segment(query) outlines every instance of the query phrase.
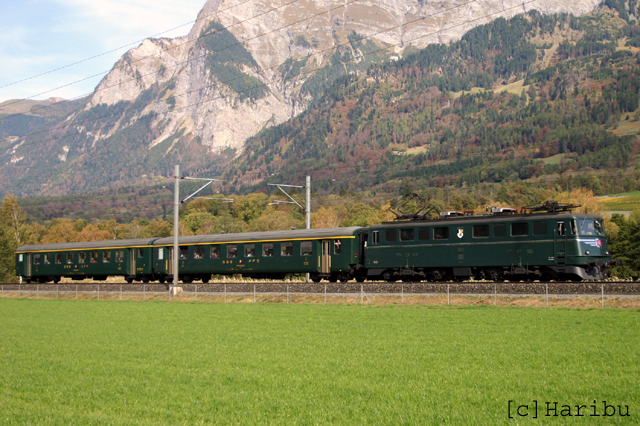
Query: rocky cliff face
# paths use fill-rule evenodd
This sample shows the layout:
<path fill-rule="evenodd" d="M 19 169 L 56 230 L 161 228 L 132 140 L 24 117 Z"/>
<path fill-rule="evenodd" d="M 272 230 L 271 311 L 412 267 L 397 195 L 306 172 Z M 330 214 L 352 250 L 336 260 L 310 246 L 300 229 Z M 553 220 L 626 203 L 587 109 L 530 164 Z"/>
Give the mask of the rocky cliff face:
<path fill-rule="evenodd" d="M 567 12 L 579 15 L 596 8 L 598 0 L 563 1 L 537 0 L 532 1 L 494 0 L 467 1 L 383 0 L 372 1 L 360 0 L 254 0 L 209 0 L 199 14 L 197 22 L 186 37 L 175 39 L 149 39 L 123 56 L 97 88 L 86 108 L 93 108 L 101 104 L 114 105 L 122 101 L 134 102 L 147 90 L 156 88 L 161 96 L 152 100 L 139 113 L 156 112 L 156 123 L 162 123 L 160 134 L 151 142 L 152 147 L 179 131 L 197 137 L 202 144 L 217 152 L 228 147 L 241 149 L 245 140 L 266 126 L 281 123 L 302 111 L 313 98 L 313 88 L 331 78 L 312 77 L 319 71 L 331 70 L 331 75 L 356 70 L 358 65 L 394 55 L 401 55 L 408 47 L 419 48 L 432 43 L 445 43 L 459 38 L 471 28 L 502 16 L 509 17 L 530 9 L 537 9 L 545 13 Z M 255 96 L 245 96 L 254 87 Z M 109 137 L 109 131 L 96 137 Z"/>

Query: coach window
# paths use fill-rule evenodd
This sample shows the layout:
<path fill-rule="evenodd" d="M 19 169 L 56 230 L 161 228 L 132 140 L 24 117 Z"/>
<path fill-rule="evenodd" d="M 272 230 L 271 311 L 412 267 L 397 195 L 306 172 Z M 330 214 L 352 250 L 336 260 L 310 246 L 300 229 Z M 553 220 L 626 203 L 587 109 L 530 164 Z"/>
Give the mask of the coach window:
<path fill-rule="evenodd" d="M 312 255 L 313 253 L 313 245 L 312 241 L 302 241 L 300 244 L 300 254 L 304 256 L 305 255 Z"/>
<path fill-rule="evenodd" d="M 534 222 L 533 225 L 533 235 L 541 236 L 547 234 L 547 222 L 541 221 L 539 222 Z"/>
<path fill-rule="evenodd" d="M 373 231 L 371 235 L 371 243 L 372 245 L 376 245 L 379 244 L 379 231 Z"/>
<path fill-rule="evenodd" d="M 385 240 L 388 242 L 395 242 L 397 239 L 397 233 L 395 229 L 387 229 L 385 233 Z"/>
<path fill-rule="evenodd" d="M 253 243 L 249 244 L 246 244 L 244 245 L 245 257 L 255 257 L 255 244 Z"/>
<path fill-rule="evenodd" d="M 79 263 L 86 263 L 86 253 L 84 252 L 80 252 L 79 255 Z"/>
<path fill-rule="evenodd" d="M 494 237 L 506 237 L 507 235 L 507 231 L 506 224 L 497 224 L 495 225 L 494 226 Z"/>
<path fill-rule="evenodd" d="M 434 230 L 434 239 L 438 240 L 442 240 L 450 238 L 449 237 L 449 228 L 447 227 L 435 227 Z"/>
<path fill-rule="evenodd" d="M 35 265 L 39 265 L 40 264 L 41 256 L 40 254 L 34 254 L 33 260 L 33 264 Z"/>
<path fill-rule="evenodd" d="M 179 247 L 180 255 L 180 259 L 184 259 L 188 258 L 188 247 L 186 246 L 181 246 Z"/>
<path fill-rule="evenodd" d="M 235 244 L 228 244 L 227 247 L 227 257 L 229 258 L 233 258 L 237 257 L 238 252 L 237 245 Z"/>
<path fill-rule="evenodd" d="M 74 257 L 73 253 L 67 253 L 66 259 L 66 263 L 68 264 L 72 264 L 74 259 Z"/>
<path fill-rule="evenodd" d="M 98 251 L 92 251 L 91 253 L 91 257 L 90 262 L 92 263 L 96 263 L 98 260 Z"/>
<path fill-rule="evenodd" d="M 341 253 L 342 244 L 340 239 L 336 239 L 334 242 L 334 254 L 336 255 L 340 255 Z"/>
<path fill-rule="evenodd" d="M 490 235 L 489 226 L 488 224 L 484 224 L 482 225 L 474 225 L 473 228 L 473 237 L 476 238 L 488 238 Z"/>
<path fill-rule="evenodd" d="M 425 241 L 430 239 L 430 228 L 419 228 L 418 231 L 418 239 L 421 241 Z"/>
<path fill-rule="evenodd" d="M 415 230 L 412 228 L 404 228 L 400 229 L 400 240 L 403 241 L 413 241 L 415 237 Z"/>
<path fill-rule="evenodd" d="M 195 246 L 194 249 L 194 258 L 197 259 L 203 259 L 204 255 L 204 246 Z"/>
<path fill-rule="evenodd" d="M 56 254 L 55 263 L 58 264 L 62 264 L 62 260 L 63 256 L 62 253 L 58 253 Z"/>
<path fill-rule="evenodd" d="M 281 255 L 284 256 L 292 256 L 293 254 L 293 243 L 291 242 L 282 242 L 281 245 Z"/>
<path fill-rule="evenodd" d="M 143 258 L 144 256 L 144 250 L 143 248 L 139 248 L 138 251 L 138 258 Z"/>
<path fill-rule="evenodd" d="M 103 263 L 110 263 L 111 261 L 111 251 L 104 251 L 103 254 Z"/>
<path fill-rule="evenodd" d="M 213 258 L 219 258 L 220 256 L 220 249 L 219 245 L 211 245 L 210 248 L 210 257 Z"/>
<path fill-rule="evenodd" d="M 512 223 L 511 226 L 511 236 L 528 236 L 528 223 L 522 222 L 518 223 Z"/>
<path fill-rule="evenodd" d="M 124 256 L 124 250 L 116 250 L 116 262 L 123 262 Z"/>
<path fill-rule="evenodd" d="M 46 264 L 50 264 L 51 262 L 51 254 L 49 253 L 44 253 L 43 256 L 43 263 Z"/>
<path fill-rule="evenodd" d="M 266 257 L 270 257 L 274 255 L 274 244 L 272 243 L 263 243 L 262 248 L 262 256 Z"/>

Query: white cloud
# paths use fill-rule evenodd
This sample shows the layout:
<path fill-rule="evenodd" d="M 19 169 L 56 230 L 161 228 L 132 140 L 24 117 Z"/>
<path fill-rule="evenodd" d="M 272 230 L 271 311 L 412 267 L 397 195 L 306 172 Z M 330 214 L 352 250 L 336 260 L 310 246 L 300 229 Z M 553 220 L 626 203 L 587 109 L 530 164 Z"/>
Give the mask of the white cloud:
<path fill-rule="evenodd" d="M 195 20 L 206 0 L 93 0 L 89 2 L 85 0 L 22 0 L 9 5 L 0 16 L 0 27 L 4 29 L 0 35 L 0 53 L 4 66 L 0 68 L 0 87 L 43 73 L 47 74 L 24 82 L 0 88 L 0 102 L 13 98 L 26 98 L 110 69 L 120 56 L 133 46 L 51 73 L 47 72 L 132 43 Z M 52 96 L 70 98 L 91 92 L 100 80 L 99 77 L 36 97 L 38 99 L 45 99 Z M 187 34 L 192 25 L 187 25 L 162 37 L 175 37 Z"/>

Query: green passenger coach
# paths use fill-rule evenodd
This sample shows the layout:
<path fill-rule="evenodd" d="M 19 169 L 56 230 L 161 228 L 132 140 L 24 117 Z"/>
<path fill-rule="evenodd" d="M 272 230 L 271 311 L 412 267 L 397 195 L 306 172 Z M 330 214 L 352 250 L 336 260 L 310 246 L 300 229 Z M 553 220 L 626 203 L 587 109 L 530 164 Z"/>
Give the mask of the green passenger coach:
<path fill-rule="evenodd" d="M 357 227 L 342 228 L 256 232 L 179 237 L 179 278 L 186 283 L 196 280 L 207 282 L 212 275 L 231 275 L 240 274 L 244 277 L 263 279 L 282 279 L 288 274 L 296 274 L 309 273 L 312 280 L 318 283 L 323 277 L 333 281 L 350 279 L 355 276 L 364 280 L 365 274 L 360 264 L 360 253 L 366 237 L 365 229 Z M 173 247 L 174 241 L 172 237 L 159 239 L 154 242 L 154 269 L 159 277 L 170 280 L 173 273 Z"/>
<path fill-rule="evenodd" d="M 59 282 L 62 277 L 67 277 L 77 280 L 89 278 L 96 280 L 105 280 L 109 276 L 123 276 L 126 281 L 131 283 L 135 280 L 144 281 L 154 279 L 152 267 L 152 244 L 156 238 L 151 239 L 138 239 L 46 244 L 21 246 L 16 251 L 16 273 L 28 283 L 33 282 Z"/>

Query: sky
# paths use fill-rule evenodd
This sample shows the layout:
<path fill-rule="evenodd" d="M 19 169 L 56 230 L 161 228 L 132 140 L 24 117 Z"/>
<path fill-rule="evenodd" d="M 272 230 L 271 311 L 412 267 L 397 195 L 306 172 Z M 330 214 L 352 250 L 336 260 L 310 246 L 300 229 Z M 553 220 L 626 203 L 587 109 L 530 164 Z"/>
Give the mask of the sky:
<path fill-rule="evenodd" d="M 141 40 L 162 33 L 161 37 L 174 37 L 186 35 L 207 0 L 0 0 L 0 79 L 0 103 L 10 99 L 46 99 L 53 97 L 72 99 L 92 92 L 104 76 L 126 51 L 139 45 Z M 114 50 L 119 50 L 69 67 L 65 66 Z M 167 34 L 163 32 L 180 26 Z M 66 68 L 51 72 L 62 67 Z"/>

